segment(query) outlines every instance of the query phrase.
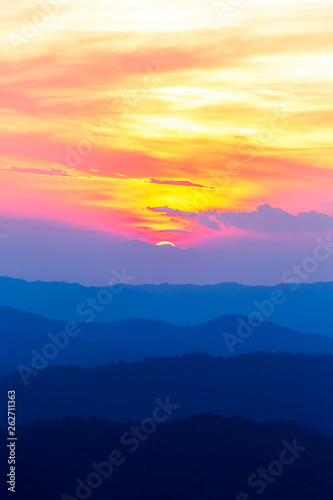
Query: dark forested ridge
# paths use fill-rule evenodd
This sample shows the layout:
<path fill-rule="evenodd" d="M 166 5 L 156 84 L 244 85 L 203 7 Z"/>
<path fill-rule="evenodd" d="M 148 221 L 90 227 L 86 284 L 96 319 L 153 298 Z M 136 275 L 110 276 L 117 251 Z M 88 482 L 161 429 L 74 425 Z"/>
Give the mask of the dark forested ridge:
<path fill-rule="evenodd" d="M 106 420 L 71 418 L 46 423 L 41 421 L 29 426 L 18 427 L 19 451 L 17 458 L 17 485 L 15 497 L 19 500 L 68 500 L 92 498 L 98 500 L 112 499 L 117 500 L 248 500 L 258 498 L 265 500 L 331 500 L 333 487 L 333 439 L 315 432 L 295 422 L 280 422 L 260 424 L 240 417 L 224 418 L 208 414 L 148 426 L 141 422 L 113 423 Z M 144 417 L 151 417 L 154 405 Z M 0 455 L 5 458 L 5 448 L 1 447 Z M 1 430 L 1 441 L 5 437 Z M 5 472 L 1 464 L 1 475 Z"/>
<path fill-rule="evenodd" d="M 139 318 L 165 321 L 173 324 L 186 325 L 196 325 L 224 315 L 234 314 L 247 316 L 254 311 L 265 309 L 266 319 L 285 327 L 292 328 L 303 333 L 318 333 L 332 336 L 333 311 L 331 306 L 333 299 L 333 282 L 294 285 L 290 284 L 281 284 L 274 286 L 247 286 L 236 283 L 224 283 L 200 286 L 192 285 L 168 285 L 170 284 L 133 286 L 119 284 L 108 289 L 111 293 L 109 304 L 100 306 L 99 297 L 103 303 L 108 302 L 102 288 L 85 287 L 76 283 L 72 284 L 61 282 L 29 282 L 0 276 L 0 305 L 7 306 L 41 315 L 49 318 L 82 322 L 88 320 L 108 323 L 117 320 L 131 318 Z M 277 291 L 282 293 L 280 303 L 272 309 L 272 294 Z M 97 300 L 97 312 L 88 300 Z"/>
<path fill-rule="evenodd" d="M 332 397 L 333 375 L 333 357 L 328 355 L 318 356 L 256 353 L 227 358 L 213 357 L 199 353 L 171 358 L 152 358 L 133 363 L 120 362 L 94 368 L 64 367 L 47 368 L 29 378 L 29 384 L 25 387 L 18 372 L 0 379 L 0 396 L 4 401 L 9 387 L 17 390 L 17 418 L 20 423 L 29 423 L 40 417 L 50 419 L 73 415 L 107 417 L 115 421 L 137 420 L 145 417 L 156 397 L 162 398 L 171 395 L 181 406 L 176 416 L 185 417 L 205 412 L 213 412 L 221 415 L 230 416 L 236 413 L 262 421 L 282 418 L 296 420 L 333 436 L 333 401 Z"/>

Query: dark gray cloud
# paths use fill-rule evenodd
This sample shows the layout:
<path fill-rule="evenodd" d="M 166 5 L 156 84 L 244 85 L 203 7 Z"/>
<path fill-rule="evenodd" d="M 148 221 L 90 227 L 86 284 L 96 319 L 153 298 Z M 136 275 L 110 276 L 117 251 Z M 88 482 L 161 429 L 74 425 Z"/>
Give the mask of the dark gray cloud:
<path fill-rule="evenodd" d="M 181 211 L 177 209 L 173 209 L 166 206 L 162 207 L 147 207 L 147 209 L 152 211 L 155 212 L 166 213 L 171 215 L 182 216 L 186 217 L 193 218 L 198 216 L 198 214 L 194 212 L 191 212 Z"/>
<path fill-rule="evenodd" d="M 166 213 L 166 214 L 190 218 L 195 219 L 202 225 L 211 229 L 220 230 L 220 226 L 218 222 L 214 219 L 216 215 L 216 211 L 210 212 L 205 212 L 201 213 L 181 211 L 177 209 L 172 209 L 166 206 L 162 207 L 146 207 L 150 210 L 154 212 Z"/>
<path fill-rule="evenodd" d="M 248 212 L 223 212 L 216 215 L 216 218 L 225 226 L 270 233 L 274 233 L 278 232 L 287 233 L 318 232 L 329 229 L 333 227 L 333 218 L 326 214 L 320 213 L 314 211 L 304 212 L 294 215 L 279 208 L 273 208 L 268 204 L 257 206 L 256 211 Z"/>
<path fill-rule="evenodd" d="M 220 230 L 221 226 L 238 228 L 246 230 L 253 230 L 268 233 L 294 233 L 299 234 L 305 232 L 321 232 L 333 228 L 333 217 L 326 214 L 313 211 L 304 212 L 294 215 L 279 208 L 272 207 L 268 204 L 257 206 L 256 211 L 246 212 L 222 212 L 210 211 L 199 213 L 182 211 L 165 206 L 161 207 L 147 208 L 153 211 L 167 214 L 195 219 L 204 226 L 216 230 Z"/>

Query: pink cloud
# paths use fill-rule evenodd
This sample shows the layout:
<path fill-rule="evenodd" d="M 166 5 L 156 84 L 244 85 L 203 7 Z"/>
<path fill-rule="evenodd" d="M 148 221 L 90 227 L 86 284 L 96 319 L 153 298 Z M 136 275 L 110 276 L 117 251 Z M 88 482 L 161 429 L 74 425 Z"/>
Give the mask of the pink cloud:
<path fill-rule="evenodd" d="M 194 183 L 188 180 L 170 180 L 162 179 L 150 178 L 149 181 L 151 183 L 159 184 L 176 185 L 180 186 L 197 187 L 203 188 L 214 189 L 213 187 L 208 186 Z"/>
<path fill-rule="evenodd" d="M 9 171 L 20 172 L 22 172 L 20 173 L 39 175 L 58 176 L 62 176 L 75 177 L 69 173 L 68 172 L 63 170 L 59 170 L 52 168 L 51 170 L 47 170 L 32 168 L 23 168 L 12 166 L 5 170 Z"/>

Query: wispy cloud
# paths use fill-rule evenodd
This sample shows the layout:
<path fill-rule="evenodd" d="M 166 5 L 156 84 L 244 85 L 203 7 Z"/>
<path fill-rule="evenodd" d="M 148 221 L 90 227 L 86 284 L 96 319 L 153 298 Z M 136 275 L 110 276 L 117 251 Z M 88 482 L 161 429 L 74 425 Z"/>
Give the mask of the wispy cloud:
<path fill-rule="evenodd" d="M 188 180 L 177 180 L 173 179 L 173 180 L 162 179 L 150 178 L 149 181 L 150 183 L 159 184 L 174 185 L 192 187 L 197 187 L 210 189 L 214 189 L 214 187 L 194 183 Z"/>
<path fill-rule="evenodd" d="M 9 166 L 9 167 L 5 169 L 6 171 L 19 172 L 26 174 L 40 175 L 53 176 L 61 176 L 74 177 L 76 176 L 72 174 L 67 171 L 63 170 L 60 170 L 52 168 L 49 170 L 45 170 L 34 168 L 22 168 L 13 166 Z"/>

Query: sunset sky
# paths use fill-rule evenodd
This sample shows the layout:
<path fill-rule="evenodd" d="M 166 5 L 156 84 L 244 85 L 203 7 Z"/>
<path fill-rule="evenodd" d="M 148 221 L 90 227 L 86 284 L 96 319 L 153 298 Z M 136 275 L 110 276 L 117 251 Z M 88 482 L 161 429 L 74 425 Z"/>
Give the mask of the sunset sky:
<path fill-rule="evenodd" d="M 264 0 L 191 0 L 100 0 L 88 1 L 48 0 L 37 2 L 21 0 L 10 3 L 1 0 L 0 5 L 6 5 L 6 15 L 1 17 L 0 128 L 0 211 L 6 219 L 36 219 L 73 228 L 104 231 L 125 239 L 137 238 L 149 242 L 170 241 L 182 248 L 210 245 L 212 240 L 252 234 L 262 238 L 293 238 L 292 234 L 312 232 L 318 219 L 318 229 L 328 229 L 333 212 L 332 197 L 333 72 L 332 1 Z M 259 224 L 238 222 L 251 211 Z M 283 224 L 283 218 L 306 221 L 297 227 Z M 264 223 L 272 215 L 272 227 Z M 274 215 L 280 222 L 274 227 Z"/>

